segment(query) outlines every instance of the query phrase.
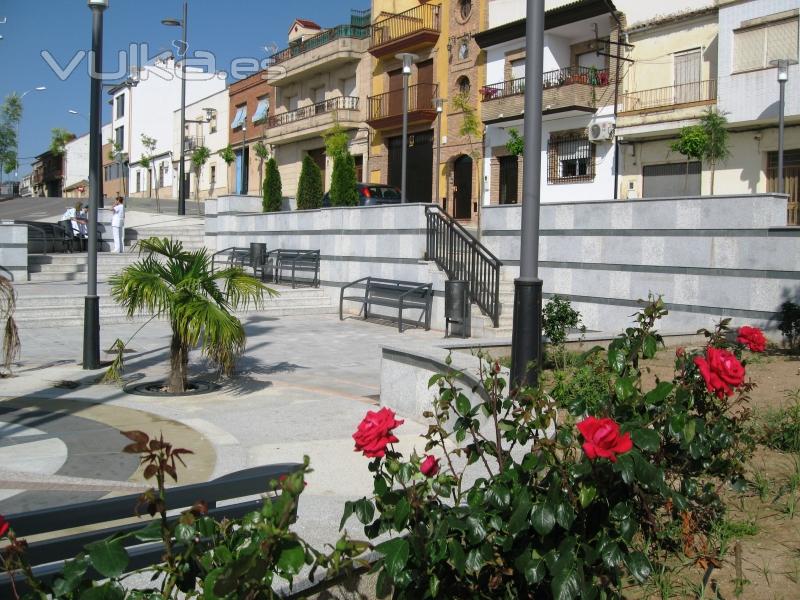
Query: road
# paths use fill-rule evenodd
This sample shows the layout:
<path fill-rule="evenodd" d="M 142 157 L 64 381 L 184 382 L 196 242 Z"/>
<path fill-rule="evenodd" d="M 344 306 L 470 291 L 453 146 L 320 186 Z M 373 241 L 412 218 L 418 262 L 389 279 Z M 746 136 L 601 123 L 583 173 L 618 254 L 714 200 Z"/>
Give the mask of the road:
<path fill-rule="evenodd" d="M 68 207 L 73 205 L 80 200 L 78 199 L 33 197 L 26 198 L 16 198 L 0 201 L 0 218 L 3 219 L 52 221 L 53 219 L 62 215 Z M 131 210 L 151 212 L 156 212 L 155 200 L 149 199 L 131 198 L 126 201 L 126 207 Z M 161 212 L 167 214 L 177 214 L 177 199 L 160 199 Z M 197 215 L 197 204 L 193 201 L 186 201 L 186 215 Z M 205 213 L 201 203 L 201 214 Z M 110 207 L 111 201 L 106 203 Z"/>

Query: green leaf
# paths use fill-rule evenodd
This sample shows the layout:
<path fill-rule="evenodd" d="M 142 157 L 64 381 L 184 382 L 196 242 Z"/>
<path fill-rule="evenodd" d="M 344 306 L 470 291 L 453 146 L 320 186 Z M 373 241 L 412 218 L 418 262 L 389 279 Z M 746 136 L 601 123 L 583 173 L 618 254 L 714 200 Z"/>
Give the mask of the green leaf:
<path fill-rule="evenodd" d="M 541 582 L 546 574 L 546 566 L 544 562 L 541 558 L 536 558 L 528 553 L 524 553 L 517 558 L 514 564 L 518 571 L 522 572 L 528 584 L 533 586 Z"/>
<path fill-rule="evenodd" d="M 696 433 L 696 422 L 693 418 L 688 420 L 684 426 L 682 431 L 683 439 L 684 443 L 689 444 L 694 440 Z"/>
<path fill-rule="evenodd" d="M 582 487 L 579 492 L 579 498 L 582 508 L 586 508 L 592 503 L 595 498 L 597 494 L 597 489 L 593 486 L 589 486 L 587 487 Z"/>
<path fill-rule="evenodd" d="M 429 381 L 428 382 L 428 388 L 430 388 L 437 384 L 438 382 L 444 378 L 444 375 L 440 374 L 437 373 L 430 377 Z"/>
<path fill-rule="evenodd" d="M 384 556 L 384 566 L 394 580 L 399 579 L 407 563 L 409 555 L 409 546 L 407 541 L 403 538 L 395 538 L 379 544 L 375 549 Z"/>
<path fill-rule="evenodd" d="M 636 391 L 635 386 L 635 378 L 631 377 L 623 377 L 617 379 L 615 383 L 615 391 L 617 396 L 620 401 L 625 401 L 632 397 Z"/>
<path fill-rule="evenodd" d="M 225 567 L 218 567 L 208 573 L 203 581 L 203 600 L 219 600 L 219 596 L 217 596 L 214 589 L 218 578 L 225 570 Z"/>
<path fill-rule="evenodd" d="M 113 582 L 107 582 L 100 586 L 90 588 L 82 592 L 80 596 L 80 600 L 123 600 L 125 596 L 125 591 L 117 584 Z"/>
<path fill-rule="evenodd" d="M 631 575 L 640 583 L 646 582 L 650 577 L 652 573 L 652 567 L 648 559 L 642 552 L 634 551 L 624 558 L 625 563 Z"/>
<path fill-rule="evenodd" d="M 656 338 L 652 335 L 648 335 L 644 338 L 643 345 L 643 357 L 646 359 L 650 359 L 656 356 L 657 352 L 657 342 Z"/>
<path fill-rule="evenodd" d="M 138 541 L 146 542 L 162 540 L 161 522 L 157 519 L 153 519 L 143 528 L 135 533 L 134 536 Z"/>
<path fill-rule="evenodd" d="M 395 507 L 393 523 L 396 530 L 401 531 L 405 528 L 411 512 L 411 508 L 410 504 L 406 498 L 402 497 Z"/>
<path fill-rule="evenodd" d="M 514 499 L 514 509 L 508 523 L 508 532 L 514 535 L 518 533 L 527 526 L 532 505 L 529 492 L 523 487 L 516 495 Z"/>
<path fill-rule="evenodd" d="M 461 415 L 465 415 L 469 413 L 472 407 L 469 399 L 463 394 L 459 394 L 456 400 L 456 409 Z"/>
<path fill-rule="evenodd" d="M 383 569 L 379 572 L 376 584 L 376 596 L 381 599 L 391 597 L 393 590 L 393 582 L 387 570 Z"/>
<path fill-rule="evenodd" d="M 554 512 L 546 503 L 538 503 L 533 506 L 531 517 L 534 529 L 541 535 L 547 535 L 554 527 L 556 522 Z"/>
<path fill-rule="evenodd" d="M 485 563 L 480 548 L 473 548 L 467 553 L 465 565 L 467 572 L 475 574 L 479 573 Z"/>
<path fill-rule="evenodd" d="M 456 539 L 450 539 L 448 542 L 448 550 L 451 562 L 458 573 L 463 576 L 465 572 L 466 564 L 466 556 L 462 546 Z"/>
<path fill-rule="evenodd" d="M 345 503 L 343 515 L 341 519 L 340 523 L 339 532 L 344 528 L 346 522 L 353 513 L 354 509 L 354 502 L 350 501 L 346 501 Z"/>
<path fill-rule="evenodd" d="M 656 387 L 645 395 L 645 401 L 648 406 L 657 406 L 663 403 L 672 391 L 674 386 L 669 382 L 659 382 Z"/>
<path fill-rule="evenodd" d="M 500 509 L 506 509 L 510 504 L 511 498 L 511 494 L 508 488 L 501 484 L 495 484 L 487 490 L 486 495 L 487 500 L 492 507 Z"/>
<path fill-rule="evenodd" d="M 580 595 L 580 583 L 575 566 L 574 556 L 568 553 L 564 553 L 558 560 L 554 566 L 551 584 L 551 589 L 554 600 L 573 600 Z"/>
<path fill-rule="evenodd" d="M 624 350 L 616 346 L 612 343 L 608 352 L 608 363 L 610 368 L 619 375 L 623 373 L 626 365 L 626 356 Z"/>
<path fill-rule="evenodd" d="M 476 515 L 470 515 L 465 519 L 466 527 L 466 534 L 467 540 L 470 545 L 475 545 L 481 542 L 486 536 L 487 532 L 484 524 Z"/>
<path fill-rule="evenodd" d="M 370 500 L 363 498 L 354 503 L 354 511 L 360 522 L 365 525 L 371 523 L 374 517 L 375 509 L 373 504 Z"/>
<path fill-rule="evenodd" d="M 616 569 L 622 563 L 624 559 L 622 551 L 618 543 L 612 540 L 608 540 L 606 543 L 602 544 L 598 551 L 601 556 L 604 563 L 609 569 Z"/>
<path fill-rule="evenodd" d="M 55 582 L 53 586 L 54 597 L 58 597 L 73 593 L 80 584 L 83 577 L 88 569 L 89 562 L 85 555 L 80 555 L 73 560 L 66 562 L 60 577 Z"/>
<path fill-rule="evenodd" d="M 556 520 L 559 525 L 566 530 L 569 530 L 576 517 L 573 507 L 568 502 L 561 502 L 557 505 L 556 512 Z"/>
<path fill-rule="evenodd" d="M 195 534 L 195 530 L 193 526 L 182 523 L 179 523 L 175 528 L 175 537 L 178 542 L 186 544 L 190 543 L 193 539 Z"/>
<path fill-rule="evenodd" d="M 277 568 L 285 573 L 292 575 L 296 575 L 302 568 L 305 563 L 305 551 L 300 543 L 295 540 L 289 540 L 281 543 L 279 554 L 276 564 Z"/>
<path fill-rule="evenodd" d="M 129 558 L 121 540 L 102 540 L 86 546 L 93 567 L 102 575 L 109 578 L 117 577 L 123 574 L 128 564 Z"/>
<path fill-rule="evenodd" d="M 631 432 L 632 439 L 637 446 L 643 450 L 655 453 L 660 449 L 661 443 L 659 433 L 651 429 L 636 429 Z"/>
<path fill-rule="evenodd" d="M 438 596 L 440 581 L 435 573 L 430 575 L 429 582 L 429 590 L 431 597 L 435 598 Z"/>
<path fill-rule="evenodd" d="M 623 480 L 626 484 L 632 483 L 634 479 L 634 465 L 633 460 L 630 455 L 630 453 L 627 454 L 619 455 L 616 462 L 613 466 L 614 471 L 621 473 Z"/>

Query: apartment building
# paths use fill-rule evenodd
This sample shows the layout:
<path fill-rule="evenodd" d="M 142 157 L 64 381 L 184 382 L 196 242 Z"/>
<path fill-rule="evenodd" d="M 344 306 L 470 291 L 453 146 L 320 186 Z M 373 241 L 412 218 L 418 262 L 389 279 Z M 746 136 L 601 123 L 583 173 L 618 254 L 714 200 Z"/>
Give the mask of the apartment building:
<path fill-rule="evenodd" d="M 620 45 L 624 19 L 611 2 L 603 0 L 582 0 L 575 2 L 552 1 L 546 3 L 544 50 L 544 69 L 542 81 L 531 82 L 525 72 L 525 21 L 526 5 L 525 0 L 489 0 L 487 29 L 476 36 L 478 43 L 486 54 L 486 85 L 480 89 L 483 121 L 486 127 L 484 141 L 484 174 L 482 196 L 484 205 L 518 203 L 522 199 L 523 159 L 510 151 L 508 145 L 514 131 L 522 135 L 524 123 L 524 100 L 526 85 L 543 85 L 541 202 L 568 202 L 612 197 L 615 189 L 615 148 L 613 138 L 617 83 L 624 75 L 619 57 L 625 47 Z"/>
<path fill-rule="evenodd" d="M 65 146 L 64 163 L 64 183 L 63 196 L 70 198 L 87 198 L 89 194 L 89 160 L 90 138 L 88 133 L 69 141 Z M 109 139 L 111 132 L 111 124 L 105 124 L 101 130 L 101 136 L 103 140 Z"/>
<path fill-rule="evenodd" d="M 107 141 L 111 146 L 111 153 L 115 155 L 113 163 L 121 164 L 124 171 L 119 179 L 128 180 L 127 195 L 137 197 L 159 196 L 168 198 L 173 192 L 173 176 L 177 174 L 180 156 L 173 154 L 173 112 L 181 107 L 181 65 L 171 57 L 160 57 L 151 64 L 135 69 L 128 79 L 109 90 L 112 108 L 111 137 Z M 206 73 L 190 66 L 187 70 L 186 103 L 190 105 L 225 89 L 227 81 L 215 73 Z M 151 152 L 143 143 L 143 135 L 155 140 L 155 149 Z M 149 156 L 154 166 L 149 169 L 141 163 L 142 156 Z"/>
<path fill-rule="evenodd" d="M 63 193 L 64 171 L 64 163 L 63 156 L 54 154 L 51 150 L 47 151 L 37 156 L 32 164 L 32 184 L 34 197 L 62 197 Z"/>
<path fill-rule="evenodd" d="M 228 140 L 234 150 L 235 160 L 227 167 L 227 175 L 232 193 L 245 195 L 249 194 L 260 195 L 263 183 L 263 160 L 257 154 L 254 147 L 259 143 L 266 144 L 268 118 L 274 104 L 274 90 L 267 80 L 267 70 L 262 70 L 246 78 L 233 83 L 229 86 L 229 119 Z"/>
<path fill-rule="evenodd" d="M 365 101 L 370 87 L 371 58 L 367 51 L 370 41 L 370 10 L 352 10 L 348 23 L 325 29 L 309 19 L 296 19 L 289 29 L 287 48 L 271 56 L 267 79 L 275 91 L 274 110 L 269 117 L 266 138 L 274 153 L 281 174 L 284 196 L 295 196 L 304 157 L 311 156 L 322 171 L 325 190 L 331 186 L 332 159 L 326 156 L 322 135 L 337 123 L 349 135 L 349 152 L 354 156 L 359 182 L 364 178 L 363 170 L 369 154 Z"/>
<path fill-rule="evenodd" d="M 229 137 L 228 128 L 230 109 L 230 98 L 228 89 L 224 89 L 208 97 L 186 106 L 185 130 L 183 136 L 180 136 L 181 112 L 178 108 L 173 114 L 173 143 L 172 154 L 177 157 L 181 150 L 181 140 L 183 140 L 187 175 L 186 198 L 191 199 L 207 199 L 230 193 L 228 185 L 228 166 L 219 154 L 228 144 Z M 193 163 L 192 157 L 199 148 L 207 148 L 209 155 L 207 162 L 198 169 Z M 173 188 L 172 193 L 176 198 L 178 194 L 178 178 L 173 178 Z M 163 178 L 163 172 L 159 172 L 158 176 Z M 163 187 L 163 183 L 159 182 L 159 187 Z"/>

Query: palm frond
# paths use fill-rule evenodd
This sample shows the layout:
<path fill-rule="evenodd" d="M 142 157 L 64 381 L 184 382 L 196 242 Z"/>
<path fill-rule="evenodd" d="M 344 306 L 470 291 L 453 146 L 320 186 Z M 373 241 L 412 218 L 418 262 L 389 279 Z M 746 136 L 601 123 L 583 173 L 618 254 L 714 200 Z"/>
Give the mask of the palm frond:
<path fill-rule="evenodd" d="M 262 308 L 265 297 L 274 297 L 280 295 L 277 291 L 267 286 L 261 281 L 237 267 L 230 267 L 214 273 L 213 278 L 222 282 L 222 285 L 227 301 L 234 310 L 240 309 L 247 310 L 252 303 L 256 308 Z"/>
<path fill-rule="evenodd" d="M 129 318 L 138 313 L 148 313 L 160 315 L 167 313 L 171 305 L 174 288 L 164 276 L 165 272 L 163 265 L 152 258 L 146 258 L 125 268 L 121 273 L 110 278 L 111 294 L 115 301 L 126 308 Z"/>
<path fill-rule="evenodd" d="M 134 245 L 134 249 L 138 249 L 140 254 L 145 254 L 152 255 L 156 254 L 171 259 L 182 259 L 187 253 L 184 249 L 181 241 L 168 238 L 151 237 L 146 239 L 140 240 Z"/>
<path fill-rule="evenodd" d="M 10 373 L 13 362 L 18 359 L 21 353 L 21 343 L 17 326 L 13 317 L 13 314 L 16 308 L 16 301 L 17 295 L 12 282 L 7 278 L 0 276 L 0 314 L 7 320 L 4 328 L 2 350 L 2 361 L 4 369 Z"/>
<path fill-rule="evenodd" d="M 106 384 L 118 384 L 122 383 L 122 378 L 124 371 L 124 354 L 126 347 L 125 343 L 121 339 L 117 339 L 112 346 L 111 350 L 115 351 L 115 357 L 105 374 L 103 376 L 100 382 Z"/>

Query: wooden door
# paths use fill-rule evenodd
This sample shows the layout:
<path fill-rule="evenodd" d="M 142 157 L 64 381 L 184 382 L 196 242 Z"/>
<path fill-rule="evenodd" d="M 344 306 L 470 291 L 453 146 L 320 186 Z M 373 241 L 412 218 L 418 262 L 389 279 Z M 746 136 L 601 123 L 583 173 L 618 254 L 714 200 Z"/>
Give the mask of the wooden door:
<path fill-rule="evenodd" d="M 676 104 L 695 102 L 699 101 L 701 97 L 700 89 L 701 85 L 701 51 L 699 49 L 689 51 L 680 53 L 674 56 L 674 68 L 675 100 Z"/>
<path fill-rule="evenodd" d="M 433 81 L 434 77 L 433 60 L 429 60 L 418 63 L 417 68 L 417 83 L 419 84 L 417 88 L 416 109 L 430 109 L 433 105 Z"/>
<path fill-rule="evenodd" d="M 403 79 L 402 68 L 388 73 L 389 79 L 389 87 L 388 112 L 381 111 L 382 116 L 400 115 L 403 111 L 402 101 Z"/>
<path fill-rule="evenodd" d="M 472 159 L 468 156 L 464 155 L 455 160 L 454 171 L 454 185 L 453 189 L 454 203 L 454 218 L 461 219 L 467 220 L 472 218 Z"/>

